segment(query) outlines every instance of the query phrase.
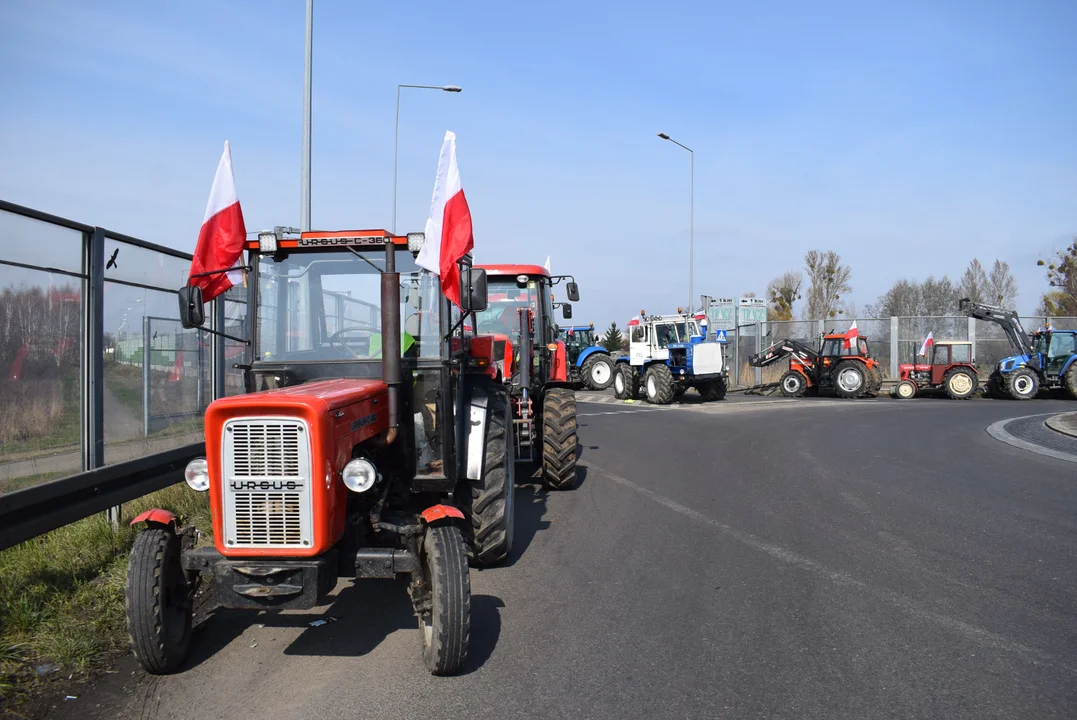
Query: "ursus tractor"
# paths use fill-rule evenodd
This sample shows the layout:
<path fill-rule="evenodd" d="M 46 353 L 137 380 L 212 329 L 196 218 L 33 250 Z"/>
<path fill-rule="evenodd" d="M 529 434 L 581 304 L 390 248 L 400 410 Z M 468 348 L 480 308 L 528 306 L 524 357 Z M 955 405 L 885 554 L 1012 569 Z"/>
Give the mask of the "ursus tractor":
<path fill-rule="evenodd" d="M 468 556 L 477 564 L 494 564 L 509 556 L 513 534 L 513 449 L 508 392 L 489 375 L 495 363 L 489 338 L 467 334 L 464 323 L 486 307 L 485 273 L 461 261 L 461 310 L 445 297 L 438 277 L 420 268 L 414 260 L 424 241 L 422 233 L 399 237 L 382 230 L 298 233 L 279 228 L 246 243 L 249 357 L 244 369 L 247 394 L 214 400 L 205 414 L 205 457 L 190 462 L 184 475 L 192 490 L 208 493 L 213 519 L 213 546 L 195 546 L 195 533 L 165 509 L 150 510 L 133 521 L 147 525 L 137 537 L 129 561 L 127 610 L 130 638 L 140 664 L 151 673 L 170 673 L 182 666 L 191 642 L 192 599 L 199 583 L 211 584 L 222 607 L 259 611 L 315 607 L 342 578 L 405 578 L 418 622 L 423 661 L 434 675 L 458 671 L 468 651 L 470 592 Z M 201 288 L 191 284 L 179 290 L 181 323 L 186 327 L 202 327 L 205 317 Z"/>
<path fill-rule="evenodd" d="M 844 334 L 831 334 L 823 335 L 821 347 L 816 350 L 797 340 L 789 339 L 778 342 L 749 358 L 749 364 L 754 367 L 765 367 L 789 358 L 789 369 L 779 380 L 780 391 L 787 397 L 795 397 L 822 392 L 833 392 L 840 397 L 848 399 L 877 397 L 881 389 L 883 376 L 878 361 L 871 356 L 867 341 L 864 337 L 849 338 Z"/>
<path fill-rule="evenodd" d="M 577 482 L 577 427 L 575 394 L 569 378 L 565 343 L 557 337 L 558 330 L 553 314 L 553 287 L 565 280 L 568 299 L 574 302 L 579 300 L 578 286 L 570 275 L 553 276 L 541 265 L 483 265 L 489 294 L 489 304 L 485 310 L 477 314 L 476 332 L 493 338 L 500 380 L 509 388 L 516 461 L 539 463 L 544 485 L 555 490 L 571 489 Z M 571 317 L 571 305 L 565 301 L 561 305 L 564 317 Z"/>
<path fill-rule="evenodd" d="M 892 393 L 896 399 L 909 399 L 924 391 L 932 391 L 943 390 L 950 399 L 968 399 L 974 395 L 978 387 L 978 374 L 973 362 L 972 351 L 972 343 L 968 341 L 938 341 L 933 344 L 933 354 L 931 363 L 903 364 L 899 366 L 899 380 Z"/>

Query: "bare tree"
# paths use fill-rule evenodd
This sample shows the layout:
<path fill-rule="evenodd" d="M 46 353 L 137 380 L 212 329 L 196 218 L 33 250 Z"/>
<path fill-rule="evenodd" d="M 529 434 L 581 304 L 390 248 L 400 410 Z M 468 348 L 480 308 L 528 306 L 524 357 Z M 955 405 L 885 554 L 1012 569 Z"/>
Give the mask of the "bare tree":
<path fill-rule="evenodd" d="M 804 315 L 806 319 L 825 318 L 832 318 L 843 312 L 840 306 L 841 297 L 851 291 L 850 279 L 851 269 L 842 263 L 839 255 L 833 251 L 823 252 L 812 250 L 805 255 L 805 261 L 809 282 L 808 296 Z"/>
<path fill-rule="evenodd" d="M 987 274 L 978 259 L 973 258 L 957 285 L 962 298 L 968 298 L 977 303 L 983 303 L 988 302 L 988 279 Z"/>
<path fill-rule="evenodd" d="M 793 307 L 795 302 L 801 299 L 800 291 L 803 283 L 803 274 L 795 269 L 784 273 L 770 282 L 767 287 L 766 294 L 770 308 L 771 319 L 779 321 L 793 319 Z"/>
<path fill-rule="evenodd" d="M 1018 290 L 1016 280 L 1007 262 L 996 259 L 990 273 L 988 285 L 989 291 L 988 299 L 991 304 L 1006 308 L 1011 308 L 1015 307 Z"/>
<path fill-rule="evenodd" d="M 920 284 L 914 281 L 903 279 L 898 281 L 884 294 L 880 296 L 876 302 L 867 306 L 868 313 L 873 317 L 884 318 L 895 316 L 904 317 L 919 315 L 922 305 L 922 288 Z"/>
<path fill-rule="evenodd" d="M 945 274 L 938 281 L 931 275 L 921 284 L 921 304 L 918 315 L 933 317 L 952 315 L 958 312 L 959 291 Z"/>

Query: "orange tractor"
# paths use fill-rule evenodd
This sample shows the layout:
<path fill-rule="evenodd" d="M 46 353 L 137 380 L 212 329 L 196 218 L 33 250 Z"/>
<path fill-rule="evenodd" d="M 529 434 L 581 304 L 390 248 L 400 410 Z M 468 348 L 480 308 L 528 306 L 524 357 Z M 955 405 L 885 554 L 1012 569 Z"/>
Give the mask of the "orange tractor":
<path fill-rule="evenodd" d="M 169 673 L 181 668 L 191 644 L 192 601 L 199 584 L 211 584 L 222 607 L 260 611 L 310 608 L 322 602 L 341 578 L 393 578 L 405 580 L 416 615 L 424 663 L 434 675 L 458 671 L 467 654 L 470 622 L 469 561 L 483 566 L 503 561 L 511 551 L 513 532 L 513 447 L 508 390 L 489 375 L 496 364 L 492 339 L 467 332 L 487 303 L 485 272 L 461 261 L 461 310 L 444 296 L 439 278 L 414 262 L 425 240 L 421 233 L 398 237 L 383 230 L 301 233 L 279 227 L 247 242 L 248 357 L 243 365 L 247 394 L 215 400 L 205 413 L 205 456 L 191 461 L 184 474 L 190 488 L 208 493 L 212 514 L 213 546 L 196 547 L 194 531 L 165 509 L 147 511 L 132 522 L 147 526 L 137 536 L 129 561 L 127 600 L 128 629 L 138 662 L 150 673 Z M 186 327 L 201 327 L 206 320 L 200 287 L 189 285 L 179 290 L 181 323 Z"/>
<path fill-rule="evenodd" d="M 882 371 L 877 360 L 871 357 L 866 338 L 858 337 L 852 347 L 847 346 L 846 334 L 828 334 L 823 336 L 820 349 L 816 350 L 797 340 L 788 339 L 774 344 L 748 359 L 752 367 L 766 367 L 789 357 L 789 370 L 778 380 L 781 393 L 789 398 L 822 392 L 833 392 L 840 397 L 849 399 L 877 397 L 882 387 Z"/>

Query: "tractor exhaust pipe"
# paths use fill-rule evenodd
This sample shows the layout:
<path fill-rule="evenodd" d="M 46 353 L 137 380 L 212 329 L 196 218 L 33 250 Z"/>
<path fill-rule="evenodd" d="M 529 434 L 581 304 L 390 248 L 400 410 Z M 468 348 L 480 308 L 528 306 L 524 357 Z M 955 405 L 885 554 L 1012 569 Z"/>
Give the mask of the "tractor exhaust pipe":
<path fill-rule="evenodd" d="M 395 267 L 395 245 L 391 242 L 386 245 L 386 269 L 381 275 L 381 296 L 382 302 L 381 313 L 382 347 L 382 380 L 388 387 L 389 426 L 386 437 L 387 444 L 392 444 L 398 435 L 400 408 L 401 363 L 400 276 Z"/>

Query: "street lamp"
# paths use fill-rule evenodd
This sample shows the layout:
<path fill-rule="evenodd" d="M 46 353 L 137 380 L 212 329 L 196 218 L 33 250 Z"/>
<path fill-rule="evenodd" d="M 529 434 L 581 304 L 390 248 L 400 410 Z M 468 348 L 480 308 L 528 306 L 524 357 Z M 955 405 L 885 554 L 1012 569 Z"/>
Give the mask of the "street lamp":
<path fill-rule="evenodd" d="M 454 93 L 458 93 L 462 91 L 462 87 L 451 85 L 442 86 L 401 84 L 397 86 L 396 109 L 396 116 L 394 136 L 394 171 L 393 194 L 393 208 L 392 231 L 395 236 L 396 230 L 397 208 L 397 174 L 399 127 L 400 93 L 402 88 L 437 90 Z"/>
<path fill-rule="evenodd" d="M 659 132 L 657 137 L 671 142 L 686 150 L 690 153 L 691 160 L 690 173 L 690 248 L 689 271 L 689 281 L 688 286 L 689 298 L 688 307 L 689 311 L 694 311 L 693 292 L 694 256 L 694 151 L 686 146 L 670 137 L 667 133 Z"/>

